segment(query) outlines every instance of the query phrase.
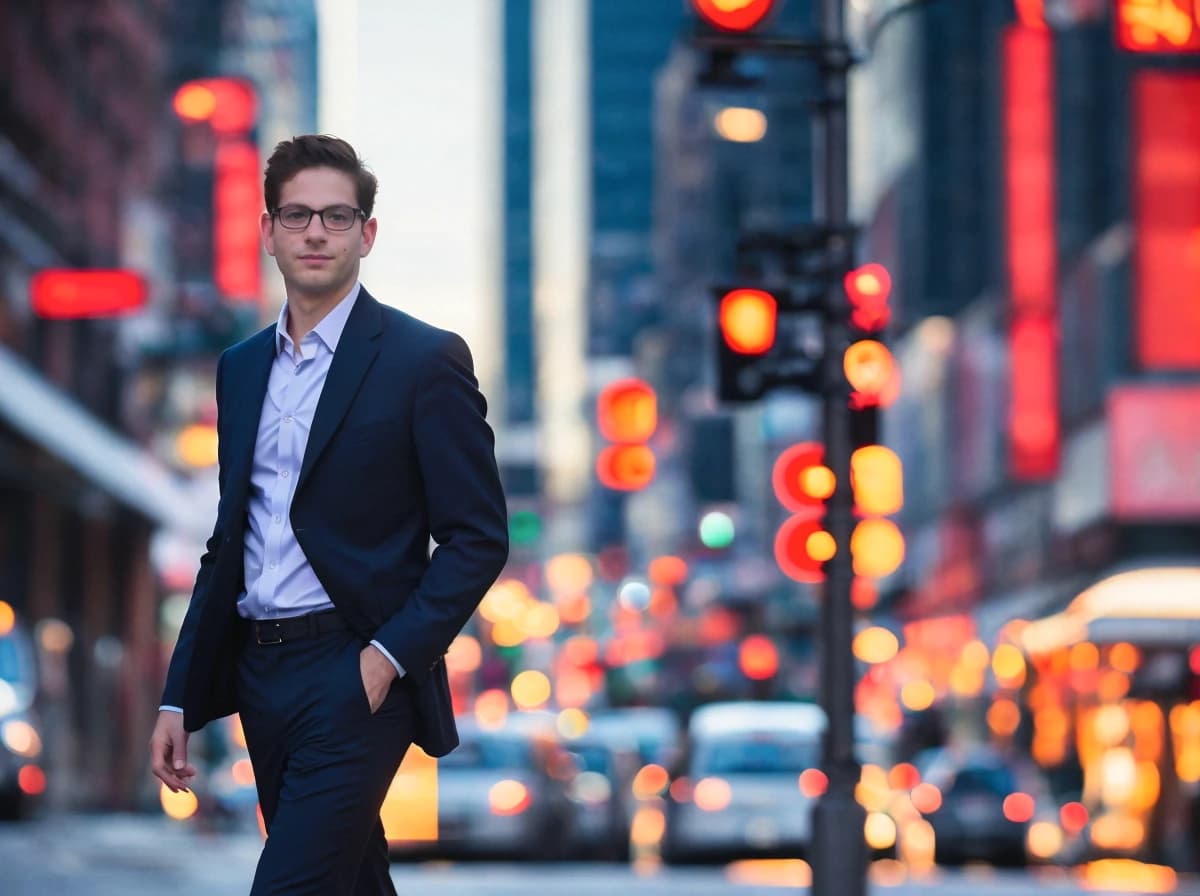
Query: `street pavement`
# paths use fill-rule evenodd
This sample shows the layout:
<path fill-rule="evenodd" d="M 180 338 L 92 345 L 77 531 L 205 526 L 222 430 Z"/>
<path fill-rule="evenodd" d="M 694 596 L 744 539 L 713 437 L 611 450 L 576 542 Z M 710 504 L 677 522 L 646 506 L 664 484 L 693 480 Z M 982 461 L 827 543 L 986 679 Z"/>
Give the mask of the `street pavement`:
<path fill-rule="evenodd" d="M 0 825 L 0 895 L 5 896 L 121 896 L 237 894 L 248 891 L 260 845 L 257 835 L 202 833 L 189 823 L 173 822 L 163 817 L 124 815 L 76 815 Z M 673 896 L 771 896 L 805 889 L 809 874 L 801 862 L 737 863 L 729 866 L 644 869 L 598 864 L 517 864 L 425 862 L 393 865 L 393 877 L 401 896 L 527 896 L 531 891 L 543 896 Z M 1131 889 L 1085 889 L 1076 878 L 1064 872 L 1049 875 L 981 868 L 958 872 L 940 872 L 914 880 L 893 864 L 876 866 L 870 888 L 872 896 L 916 896 L 927 893 L 966 894 L 973 896 L 1023 896 L 1032 892 L 1052 894 L 1137 892 Z M 1200 896 L 1200 882 L 1180 876 L 1175 893 Z"/>

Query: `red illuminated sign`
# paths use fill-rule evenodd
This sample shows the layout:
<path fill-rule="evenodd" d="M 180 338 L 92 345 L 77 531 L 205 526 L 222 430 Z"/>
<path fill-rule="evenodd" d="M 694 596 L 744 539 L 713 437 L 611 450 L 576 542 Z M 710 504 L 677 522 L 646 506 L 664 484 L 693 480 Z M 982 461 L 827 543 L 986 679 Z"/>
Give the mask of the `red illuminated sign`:
<path fill-rule="evenodd" d="M 257 302 L 260 288 L 260 246 L 259 219 L 262 208 L 258 152 L 253 144 L 243 140 L 226 140 L 218 145 L 215 160 L 214 214 L 214 281 L 221 292 L 234 301 Z"/>
<path fill-rule="evenodd" d="M 1200 3 L 1195 0 L 1116 0 L 1114 17 L 1117 43 L 1122 49 L 1142 53 L 1200 53 Z"/>
<path fill-rule="evenodd" d="M 1057 471 L 1060 447 L 1058 396 L 1058 341 L 1054 320 L 1044 316 L 1024 315 L 1015 320 L 1010 331 L 1011 381 L 1009 428 L 1012 473 L 1020 479 L 1037 480 L 1052 478 Z"/>
<path fill-rule="evenodd" d="M 1137 73 L 1134 88 L 1135 293 L 1136 359 L 1145 370 L 1200 370 L 1200 74 L 1149 69 Z"/>
<path fill-rule="evenodd" d="M 1058 468 L 1061 439 L 1058 402 L 1057 285 L 1055 211 L 1055 142 L 1054 129 L 1053 36 L 1046 28 L 1017 25 L 1007 29 L 1003 38 L 1004 70 L 1005 175 L 1007 216 L 1007 261 L 1011 306 L 1010 352 L 1011 360 L 1011 387 L 1008 423 L 1011 473 L 1021 480 L 1042 480 L 1054 477 Z"/>
<path fill-rule="evenodd" d="M 1005 170 L 1007 207 L 1007 254 L 1011 296 L 1015 310 L 1045 312 L 1054 309 L 1056 285 L 1056 252 L 1054 190 L 1053 55 L 1052 35 L 1048 30 L 1015 26 L 1008 29 L 1004 34 L 1005 79 L 1004 114 L 1006 162 Z"/>
<path fill-rule="evenodd" d="M 134 272 L 122 270 L 76 270 L 62 269 L 40 271 L 31 280 L 31 302 L 34 313 L 43 318 L 52 319 L 71 319 L 108 317 L 131 313 L 146 305 L 148 293 L 146 281 Z"/>
<path fill-rule="evenodd" d="M 1112 514 L 1118 519 L 1195 519 L 1200 513 L 1200 385 L 1140 385 L 1115 388 L 1110 392 L 1108 406 L 1109 472 Z"/>

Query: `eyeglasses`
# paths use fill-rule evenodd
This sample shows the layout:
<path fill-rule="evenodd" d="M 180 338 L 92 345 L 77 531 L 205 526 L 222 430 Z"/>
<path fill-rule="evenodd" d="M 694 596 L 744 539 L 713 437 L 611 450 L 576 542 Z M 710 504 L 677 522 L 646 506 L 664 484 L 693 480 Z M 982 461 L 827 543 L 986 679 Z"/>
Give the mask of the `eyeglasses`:
<path fill-rule="evenodd" d="M 346 231 L 352 228 L 359 218 L 366 219 L 365 213 L 360 209 L 346 205 L 336 205 L 317 210 L 300 205 L 288 205 L 279 208 L 274 214 L 284 229 L 294 231 L 306 230 L 314 214 L 319 216 L 325 229 L 329 231 Z"/>

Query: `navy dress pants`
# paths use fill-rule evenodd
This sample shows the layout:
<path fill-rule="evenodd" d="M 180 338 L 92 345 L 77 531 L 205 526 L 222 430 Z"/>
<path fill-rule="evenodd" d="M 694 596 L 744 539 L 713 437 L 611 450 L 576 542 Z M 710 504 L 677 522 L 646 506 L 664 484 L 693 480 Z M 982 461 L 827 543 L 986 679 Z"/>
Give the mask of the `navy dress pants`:
<path fill-rule="evenodd" d="M 277 644 L 259 645 L 252 638 L 241 651 L 238 680 L 239 711 L 256 780 L 256 786 L 268 836 L 256 872 L 250 896 L 396 896 L 389 872 L 387 846 L 379 813 L 388 788 L 414 735 L 414 708 L 409 688 L 396 679 L 381 706 L 373 715 L 361 679 L 359 655 L 365 644 L 350 631 L 336 631 Z"/>

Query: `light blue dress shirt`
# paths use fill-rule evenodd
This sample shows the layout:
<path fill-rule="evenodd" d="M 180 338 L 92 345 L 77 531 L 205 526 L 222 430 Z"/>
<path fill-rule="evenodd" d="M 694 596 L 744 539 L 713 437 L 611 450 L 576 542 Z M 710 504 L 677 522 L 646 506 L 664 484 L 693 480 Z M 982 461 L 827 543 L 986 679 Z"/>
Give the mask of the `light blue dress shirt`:
<path fill-rule="evenodd" d="M 296 540 L 290 520 L 290 510 L 314 415 L 335 351 L 362 285 L 357 284 L 296 346 L 287 331 L 287 303 L 282 307 L 276 326 L 276 350 L 261 411 L 252 467 L 244 544 L 244 581 L 247 589 L 238 599 L 238 614 L 248 619 L 270 619 L 296 616 L 335 608 Z M 391 662 L 401 677 L 406 671 L 378 641 L 371 642 Z M 178 712 L 179 707 L 161 706 Z"/>

